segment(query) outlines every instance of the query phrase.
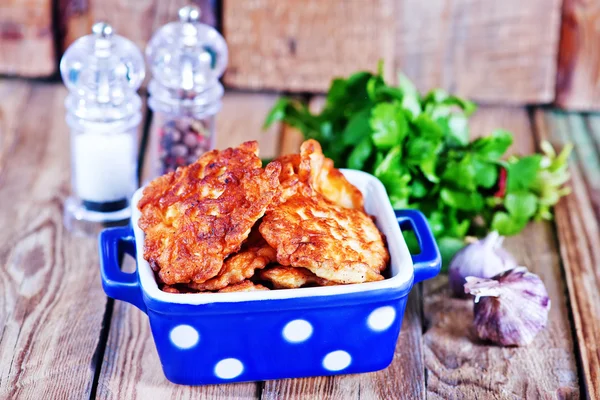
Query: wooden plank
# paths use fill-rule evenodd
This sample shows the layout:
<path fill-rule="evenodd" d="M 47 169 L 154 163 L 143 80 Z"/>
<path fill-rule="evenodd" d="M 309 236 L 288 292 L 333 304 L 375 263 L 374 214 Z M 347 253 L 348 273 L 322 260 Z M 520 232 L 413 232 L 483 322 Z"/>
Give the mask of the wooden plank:
<path fill-rule="evenodd" d="M 554 99 L 556 63 L 560 23 L 560 0 L 507 0 L 500 2 L 493 0 L 403 0 L 398 2 L 397 12 L 395 67 L 414 80 L 419 89 L 426 90 L 436 87 L 441 87 L 457 94 L 483 102 L 519 104 L 526 103 L 547 103 Z"/>
<path fill-rule="evenodd" d="M 600 21 L 600 1 L 564 0 L 562 8 L 562 22 L 556 86 L 557 90 L 556 103 L 561 107 L 569 109 L 584 110 L 597 109 L 600 105 L 600 77 L 598 73 L 600 66 L 600 51 L 597 44 L 600 39 L 600 33 L 597 28 Z"/>
<path fill-rule="evenodd" d="M 569 166 L 572 176 L 570 185 L 573 193 L 558 204 L 555 211 L 556 225 L 572 314 L 576 333 L 578 350 L 588 399 L 600 399 L 600 202 L 600 116 L 585 116 L 538 110 L 535 115 L 536 127 L 540 137 L 551 141 L 555 146 L 561 147 L 569 141 L 575 145 L 574 153 L 569 162 Z"/>
<path fill-rule="evenodd" d="M 520 235 L 507 238 L 505 247 L 516 257 L 518 262 L 540 276 L 547 288 L 552 304 L 548 325 L 529 346 L 521 348 L 506 348 L 479 343 L 472 333 L 473 304 L 472 300 L 451 299 L 446 275 L 424 282 L 424 314 L 426 329 L 424 336 L 424 357 L 427 370 L 427 398 L 438 399 L 471 398 L 500 399 L 527 398 L 576 398 L 580 396 L 576 360 L 573 351 L 574 345 L 569 318 L 565 288 L 562 277 L 556 239 L 550 223 L 535 223 L 528 226 Z M 483 109 L 473 118 L 472 125 L 473 132 L 489 131 L 489 127 L 504 127 L 513 131 L 518 139 L 513 152 L 529 153 L 535 150 L 534 139 L 526 111 L 522 109 Z"/>
<path fill-rule="evenodd" d="M 161 26 L 169 22 L 177 20 L 177 13 L 180 8 L 192 2 L 198 5 L 201 9 L 201 21 L 214 26 L 216 22 L 214 6 L 214 0 L 149 0 L 145 1 L 133 0 L 58 0 L 60 9 L 63 51 L 77 38 L 90 33 L 93 23 L 102 20 L 111 24 L 117 33 L 130 39 L 143 51 L 152 34 Z"/>
<path fill-rule="evenodd" d="M 298 130 L 294 128 L 287 125 L 283 125 L 281 135 L 280 154 L 288 154 L 295 153 L 299 152 L 301 144 L 304 140 L 302 133 Z"/>
<path fill-rule="evenodd" d="M 3 0 L 0 6 L 0 74 L 25 76 L 30 77 L 46 77 L 51 75 L 56 71 L 57 63 L 55 55 L 52 15 L 52 0 Z"/>
<path fill-rule="evenodd" d="M 394 0 L 374 0 L 367 5 L 363 0 L 289 0 L 284 2 L 276 0 L 256 0 L 249 2 L 223 0 L 223 30 L 230 49 L 229 67 L 225 76 L 225 82 L 232 87 L 258 89 L 273 89 L 303 92 L 326 91 L 333 76 L 346 76 L 358 69 L 375 69 L 380 58 L 388 60 L 386 73 L 391 76 L 393 70 L 394 44 Z"/>
<path fill-rule="evenodd" d="M 276 95 L 252 93 L 229 92 L 224 96 L 222 109 L 217 116 L 217 134 L 216 147 L 220 149 L 232 146 L 236 146 L 245 141 L 255 140 L 259 142 L 260 158 L 271 158 L 277 156 L 279 149 L 280 126 L 275 125 L 265 131 L 261 128 L 265 118 L 277 99 Z"/>
<path fill-rule="evenodd" d="M 230 86 L 257 89 L 273 89 L 297 92 L 325 92 L 334 76 L 346 76 L 359 69 L 373 70 L 379 59 L 385 59 L 385 75 L 390 77 L 400 68 L 423 90 L 440 87 L 480 101 L 513 104 L 551 102 L 554 98 L 556 63 L 560 24 L 560 0 L 534 0 L 523 3 L 518 0 L 499 2 L 491 0 L 437 0 L 425 2 L 418 0 L 387 1 L 379 0 L 367 6 L 361 1 L 295 1 L 259 0 L 240 4 L 232 0 L 224 0 L 223 19 L 224 33 L 230 47 L 230 65 L 224 81 Z"/>
<path fill-rule="evenodd" d="M 6 168 L 6 164 L 16 143 L 19 127 L 18 125 L 26 107 L 26 103 L 31 93 L 31 85 L 22 81 L 14 80 L 2 80 L 0 83 L 0 186 L 3 172 Z"/>
<path fill-rule="evenodd" d="M 129 400 L 155 398 L 200 399 L 211 399 L 216 397 L 248 399 L 257 397 L 260 389 L 259 384 L 251 383 L 189 387 L 170 384 L 164 376 L 151 333 L 147 316 L 132 305 L 116 302 L 112 318 L 105 355 L 98 384 L 97 397 L 102 399 L 125 398 Z M 223 102 L 223 107 L 217 118 L 217 148 L 235 146 L 247 140 L 259 140 L 262 158 L 273 157 L 277 153 L 279 128 L 274 127 L 264 133 L 261 129 L 265 116 L 276 100 L 276 96 L 272 95 L 240 93 L 226 93 Z M 152 170 L 150 166 L 144 166 L 145 174 Z M 151 157 L 146 157 L 146 164 L 150 163 Z"/>
<path fill-rule="evenodd" d="M 24 109 L 20 105 L 4 112 L 19 112 L 19 122 L 10 124 L 18 136 L 12 146 L 0 184 L 0 218 L 4 227 L 0 232 L 0 380 L 0 398 L 56 399 L 89 397 L 96 365 L 94 356 L 107 300 L 100 285 L 96 238 L 74 238 L 62 228 L 63 204 L 69 185 L 69 132 L 64 119 L 63 101 L 66 91 L 62 86 L 36 83 Z"/>

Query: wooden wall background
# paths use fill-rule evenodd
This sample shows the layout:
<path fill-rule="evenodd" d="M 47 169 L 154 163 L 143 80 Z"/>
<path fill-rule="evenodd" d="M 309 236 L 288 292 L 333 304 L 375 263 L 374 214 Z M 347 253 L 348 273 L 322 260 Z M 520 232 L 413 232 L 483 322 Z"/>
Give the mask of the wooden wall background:
<path fill-rule="evenodd" d="M 194 0 L 202 9 L 203 21 L 220 27 L 230 45 L 230 65 L 223 81 L 228 87 L 241 89 L 309 93 L 324 93 L 333 77 L 346 75 L 358 69 L 374 69 L 379 59 L 385 59 L 385 73 L 390 80 L 395 80 L 395 71 L 402 70 L 423 90 L 440 87 L 483 103 L 516 105 L 553 103 L 567 109 L 587 110 L 600 109 L 600 0 L 427 0 L 250 0 Z M 175 19 L 179 8 L 191 0 L 3 0 L 0 4 L 0 74 L 28 77 L 56 77 L 59 55 L 76 38 L 89 32 L 94 21 L 107 19 L 116 30 L 143 48 L 151 35 L 160 25 Z"/>

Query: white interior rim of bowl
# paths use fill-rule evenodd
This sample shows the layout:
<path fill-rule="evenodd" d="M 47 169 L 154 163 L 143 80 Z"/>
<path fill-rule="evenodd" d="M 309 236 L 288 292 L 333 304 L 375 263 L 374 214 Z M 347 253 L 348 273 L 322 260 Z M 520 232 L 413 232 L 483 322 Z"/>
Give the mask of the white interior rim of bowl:
<path fill-rule="evenodd" d="M 368 213 L 375 216 L 378 226 L 386 236 L 391 258 L 390 266 L 392 277 L 381 281 L 364 283 L 333 286 L 246 292 L 220 293 L 187 293 L 183 294 L 163 292 L 158 286 L 153 272 L 149 264 L 143 257 L 144 232 L 138 227 L 138 221 L 141 215 L 137 205 L 142 195 L 143 187 L 137 190 L 133 196 L 131 204 L 132 210 L 132 223 L 136 240 L 137 264 L 142 289 L 148 297 L 166 303 L 189 304 L 194 305 L 212 303 L 252 301 L 284 299 L 338 295 L 387 289 L 395 289 L 402 288 L 412 283 L 413 275 L 413 266 L 411 257 L 383 185 L 376 177 L 361 171 L 340 169 L 348 180 L 362 191 L 365 198 L 365 205 Z M 379 210 L 374 210 L 369 208 L 373 203 L 377 203 Z"/>

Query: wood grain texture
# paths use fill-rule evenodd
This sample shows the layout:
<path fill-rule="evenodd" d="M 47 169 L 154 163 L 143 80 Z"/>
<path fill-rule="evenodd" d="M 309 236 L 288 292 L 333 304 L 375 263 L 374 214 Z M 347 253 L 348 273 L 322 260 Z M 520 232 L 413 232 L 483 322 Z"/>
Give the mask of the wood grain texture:
<path fill-rule="evenodd" d="M 521 348 L 507 348 L 484 344 L 477 340 L 472 330 L 473 310 L 473 300 L 451 299 L 446 275 L 424 282 L 424 314 L 426 330 L 424 334 L 424 357 L 427 370 L 427 394 L 430 399 L 463 399 L 579 398 L 580 392 L 571 326 L 567 306 L 566 289 L 563 281 L 556 239 L 551 223 L 530 224 L 519 236 L 507 238 L 505 246 L 515 257 L 519 263 L 540 276 L 547 288 L 552 304 L 547 328 L 539 334 L 529 346 Z M 518 140 L 512 151 L 518 153 L 531 153 L 534 149 L 534 139 L 527 113 L 522 109 L 483 109 L 474 116 L 472 127 L 474 132 L 488 131 L 490 127 L 503 127 L 513 131 Z"/>
<path fill-rule="evenodd" d="M 540 138 L 548 139 L 559 148 L 570 142 L 575 145 L 574 153 L 570 159 L 569 166 L 572 176 L 571 182 L 572 194 L 564 199 L 556 206 L 555 216 L 562 259 L 577 339 L 578 350 L 588 399 L 600 399 L 600 116 L 585 116 L 548 111 L 538 111 L 535 115 L 536 127 Z"/>
<path fill-rule="evenodd" d="M 600 50 L 597 45 L 600 39 L 600 32 L 597 27 L 600 22 L 600 1 L 594 0 L 564 0 L 562 10 L 562 23 L 557 78 L 557 87 L 556 104 L 563 108 L 579 110 L 590 110 L 600 108 Z"/>
<path fill-rule="evenodd" d="M 0 74 L 25 76 L 30 77 L 46 77 L 51 75 L 56 71 L 58 63 L 55 55 L 52 14 L 52 0 L 1 0 L 0 5 Z"/>
<path fill-rule="evenodd" d="M 333 77 L 347 75 L 359 69 L 375 70 L 379 58 L 389 60 L 386 71 L 390 77 L 393 70 L 394 44 L 394 0 L 376 0 L 369 2 L 361 0 L 331 0 L 327 1 L 311 0 L 259 0 L 247 1 L 223 0 L 223 30 L 230 49 L 229 67 L 225 76 L 225 83 L 233 87 L 259 89 L 277 89 L 293 91 L 326 91 Z"/>
<path fill-rule="evenodd" d="M 223 106 L 217 117 L 217 124 L 216 128 L 217 134 L 216 147 L 220 149 L 238 145 L 245 141 L 257 140 L 260 148 L 260 158 L 266 158 L 276 157 L 279 151 L 280 127 L 277 123 L 266 131 L 262 129 L 265 117 L 278 98 L 274 95 L 266 94 L 231 92 L 227 92 L 223 99 Z"/>
<path fill-rule="evenodd" d="M 560 0 L 508 0 L 500 2 L 493 0 L 402 0 L 397 3 L 395 66 L 411 78 L 421 90 L 441 87 L 457 94 L 483 102 L 512 104 L 552 102 L 554 97 L 556 62 L 560 24 Z"/>
<path fill-rule="evenodd" d="M 236 399 L 257 399 L 260 388 L 259 384 L 251 383 L 189 387 L 171 384 L 164 376 L 151 333 L 147 316 L 133 306 L 116 301 L 112 319 L 105 355 L 98 384 L 97 397 L 101 399 L 138 399 L 143 400 L 152 398 L 171 399 L 212 399 L 217 397 Z M 277 154 L 279 129 L 277 125 L 264 133 L 261 129 L 265 115 L 276 100 L 276 96 L 271 95 L 236 93 L 226 93 L 223 102 L 223 107 L 217 117 L 217 148 L 236 146 L 246 140 L 258 140 L 261 151 L 261 157 L 272 157 Z M 151 167 L 147 165 L 143 170 L 149 173 Z M 150 164 L 151 156 L 145 160 Z M 156 143 L 150 138 L 149 143 Z"/>
<path fill-rule="evenodd" d="M 560 25 L 560 0 L 542 0 L 497 2 L 492 0 L 406 0 L 396 1 L 378 0 L 369 4 L 359 0 L 297 1 L 258 0 L 241 4 L 232 0 L 224 0 L 223 22 L 224 32 L 230 47 L 230 65 L 224 81 L 232 87 L 287 90 L 297 92 L 325 92 L 334 76 L 346 76 L 359 69 L 374 70 L 379 59 L 385 59 L 386 77 L 392 77 L 395 70 L 402 70 L 423 90 L 440 87 L 483 102 L 515 104 L 549 102 L 554 101 L 556 64 Z"/>
<path fill-rule="evenodd" d="M 0 184 L 1 186 L 2 175 L 6 168 L 6 164 L 17 141 L 17 134 L 19 130 L 21 119 L 26 107 L 26 103 L 30 96 L 31 92 L 31 85 L 22 81 L 12 80 L 2 80 L 0 83 Z"/>
<path fill-rule="evenodd" d="M 67 48 L 74 40 L 84 35 L 91 33 L 91 28 L 94 22 L 103 20 L 111 24 L 117 33 L 133 41 L 143 52 L 148 41 L 154 32 L 161 26 L 172 21 L 176 21 L 178 9 L 192 2 L 201 8 L 201 21 L 210 25 L 215 25 L 214 0 L 126 0 L 59 0 L 60 9 L 63 50 Z"/>
<path fill-rule="evenodd" d="M 285 124 L 282 128 L 280 144 L 280 154 L 288 154 L 295 153 L 299 152 L 301 144 L 304 140 L 302 133 L 297 129 L 296 129 Z"/>
<path fill-rule="evenodd" d="M 100 283 L 96 240 L 92 238 L 74 238 L 62 228 L 62 205 L 69 189 L 69 134 L 64 119 L 63 99 L 67 91 L 61 86 L 36 83 L 25 106 L 8 107 L 18 120 L 10 125 L 17 136 L 5 161 L 5 168 L 0 185 L 0 218 L 3 228 L 0 235 L 0 398 L 21 399 L 60 399 L 89 397 L 96 364 L 94 358 L 106 302 Z M 22 101 L 23 94 L 14 93 L 13 101 Z M 2 109 L 7 112 L 3 102 Z"/>

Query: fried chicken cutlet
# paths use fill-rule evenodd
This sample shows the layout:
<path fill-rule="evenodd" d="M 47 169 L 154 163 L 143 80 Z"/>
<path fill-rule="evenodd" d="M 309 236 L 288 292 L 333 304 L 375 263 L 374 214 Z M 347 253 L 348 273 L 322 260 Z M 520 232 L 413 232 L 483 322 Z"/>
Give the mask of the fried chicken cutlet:
<path fill-rule="evenodd" d="M 301 154 L 290 154 L 282 156 L 276 159 L 282 166 L 280 178 L 282 193 L 278 201 L 284 201 L 300 190 L 308 188 L 315 191 L 323 196 L 328 200 L 343 207 L 356 209 L 364 211 L 364 202 L 362 194 L 356 187 L 349 182 L 339 170 L 334 168 L 332 160 L 324 156 L 320 144 L 314 140 L 307 140 L 301 146 Z"/>
<path fill-rule="evenodd" d="M 223 266 L 218 275 L 202 283 L 190 283 L 188 286 L 192 289 L 200 291 L 213 291 L 222 289 L 230 285 L 236 285 L 253 276 L 256 270 L 264 268 L 270 263 L 276 261 L 276 252 L 264 239 L 260 234 L 257 227 L 252 229 L 248 239 L 242 246 L 239 252 L 231 255 L 224 261 Z"/>
<path fill-rule="evenodd" d="M 386 268 L 389 257 L 381 235 L 370 217 L 359 210 L 343 208 L 317 196 L 306 196 L 301 192 L 287 199 L 283 204 L 275 206 L 266 213 L 260 226 L 260 231 L 265 239 L 277 252 L 277 260 L 281 265 L 306 268 L 321 278 L 344 284 L 383 280 L 380 272 Z"/>
<path fill-rule="evenodd" d="M 355 186 L 350 183 L 338 169 L 334 168 L 333 160 L 326 158 L 322 152 L 322 148 L 318 142 L 314 140 L 307 140 L 301 146 L 301 163 L 299 169 L 299 175 L 302 180 L 308 180 L 309 185 L 321 195 L 331 202 L 346 208 L 360 210 L 364 212 L 364 202 L 362 193 Z"/>
<path fill-rule="evenodd" d="M 218 293 L 225 293 L 242 292 L 265 291 L 271 290 L 265 286 L 258 284 L 254 284 L 252 281 L 246 280 L 242 282 L 234 285 L 228 286 L 218 291 Z"/>
<path fill-rule="evenodd" d="M 282 289 L 299 288 L 311 284 L 315 284 L 319 286 L 327 286 L 335 284 L 315 275 L 310 271 L 305 268 L 295 267 L 276 266 L 271 268 L 259 271 L 260 278 L 267 281 L 270 281 L 275 289 Z"/>
<path fill-rule="evenodd" d="M 263 215 L 275 196 L 279 194 L 279 176 L 282 166 L 277 162 L 272 162 L 264 170 L 258 154 L 258 142 L 246 142 L 236 148 L 229 148 L 223 151 L 213 150 L 200 157 L 195 163 L 155 179 L 145 188 L 138 206 L 141 212 L 139 226 L 145 233 L 144 257 L 166 285 L 192 282 L 201 284 L 216 276 L 221 271 L 225 258 L 241 249 L 243 242 L 247 239 L 252 227 Z"/>
<path fill-rule="evenodd" d="M 348 182 L 339 171 L 334 169 L 332 164 L 326 163 L 319 144 L 313 140 L 308 140 L 302 144 L 300 155 L 285 156 L 275 161 L 282 165 L 280 180 L 282 188 L 281 196 L 275 199 L 268 209 L 259 228 L 263 237 L 277 252 L 277 262 L 284 266 L 299 267 L 307 269 L 320 278 L 339 283 L 357 283 L 382 280 L 380 272 L 385 269 L 389 260 L 389 254 L 379 231 L 372 220 L 363 210 L 363 201 L 361 192 Z"/>

